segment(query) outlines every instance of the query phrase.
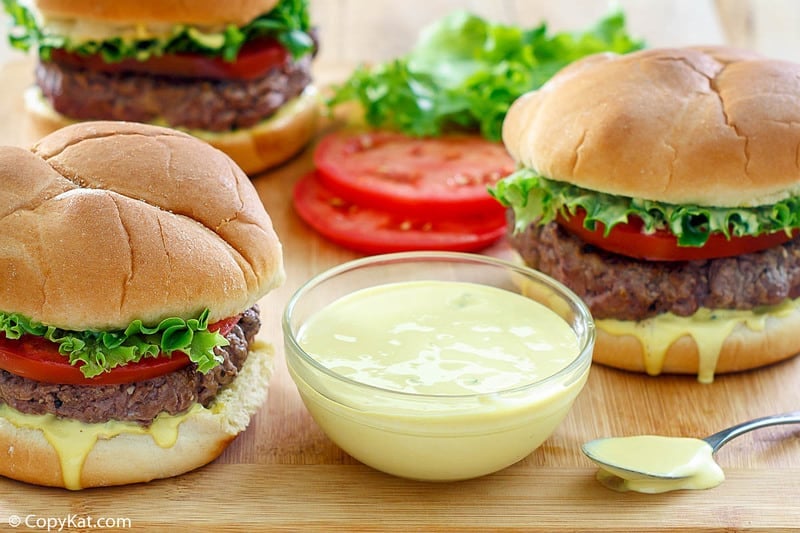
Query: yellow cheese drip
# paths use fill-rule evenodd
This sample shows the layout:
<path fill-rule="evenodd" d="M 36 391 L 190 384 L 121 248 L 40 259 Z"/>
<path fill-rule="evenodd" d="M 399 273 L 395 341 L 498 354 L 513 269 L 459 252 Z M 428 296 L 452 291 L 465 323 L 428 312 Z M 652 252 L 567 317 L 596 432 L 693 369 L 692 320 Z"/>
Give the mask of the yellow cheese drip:
<path fill-rule="evenodd" d="M 59 418 L 51 414 L 39 415 L 24 414 L 4 404 L 0 404 L 0 416 L 19 428 L 40 430 L 56 452 L 59 458 L 64 486 L 69 489 L 76 490 L 81 488 L 81 474 L 85 461 L 98 439 L 110 439 L 122 434 L 149 434 L 157 445 L 163 448 L 170 448 L 177 442 L 179 425 L 191 414 L 204 408 L 197 403 L 186 412 L 177 415 L 159 414 L 150 426 L 145 427 L 133 422 L 112 421 L 91 424 L 68 419 Z"/>
<path fill-rule="evenodd" d="M 596 321 L 597 328 L 611 335 L 618 336 L 632 336 L 638 339 L 643 349 L 645 371 L 651 375 L 657 375 L 661 373 L 667 351 L 672 344 L 682 337 L 688 335 L 695 341 L 698 351 L 698 380 L 703 383 L 712 383 L 718 359 L 724 342 L 738 325 L 743 325 L 754 331 L 764 331 L 768 317 L 778 318 L 788 316 L 800 305 L 800 300 L 788 300 L 779 305 L 761 308 L 752 311 L 699 309 L 694 315 L 683 317 L 668 313 L 638 322 L 607 319 L 600 319 Z"/>

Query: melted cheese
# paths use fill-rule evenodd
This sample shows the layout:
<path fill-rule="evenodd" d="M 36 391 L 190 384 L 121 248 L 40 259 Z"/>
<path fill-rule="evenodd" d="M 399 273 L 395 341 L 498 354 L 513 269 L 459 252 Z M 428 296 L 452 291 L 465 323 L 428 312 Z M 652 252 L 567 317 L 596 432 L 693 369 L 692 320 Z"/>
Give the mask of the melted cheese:
<path fill-rule="evenodd" d="M 699 353 L 698 370 L 698 380 L 703 383 L 711 383 L 724 342 L 737 326 L 742 325 L 753 331 L 763 331 L 768 318 L 780 318 L 788 316 L 800 306 L 800 299 L 784 301 L 781 305 L 759 308 L 752 311 L 740 310 L 714 310 L 701 308 L 694 315 L 683 317 L 667 313 L 638 322 L 607 319 L 596 319 L 597 328 L 611 335 L 618 336 L 633 336 L 639 340 L 644 356 L 644 368 L 649 375 L 658 375 L 662 372 L 665 356 L 670 346 L 680 338 L 688 335 L 695 341 Z"/>
<path fill-rule="evenodd" d="M 51 414 L 39 415 L 24 414 L 4 404 L 0 404 L 0 416 L 19 428 L 40 430 L 56 452 L 59 458 L 64 486 L 69 489 L 76 490 L 81 488 L 81 474 L 85 461 L 98 439 L 110 439 L 122 434 L 149 434 L 157 445 L 163 448 L 170 448 L 177 442 L 179 425 L 190 415 L 205 408 L 197 403 L 186 412 L 176 415 L 160 413 L 150 426 L 145 427 L 133 422 L 112 421 L 90 424 L 68 419 L 59 418 Z"/>
<path fill-rule="evenodd" d="M 72 43 L 78 43 L 92 41 L 101 41 L 118 38 L 126 42 L 131 42 L 139 40 L 167 39 L 174 35 L 176 26 L 171 23 L 158 23 L 116 24 L 103 21 L 99 21 L 72 19 L 58 19 L 54 18 L 46 21 L 48 35 L 68 37 Z M 225 28 L 215 27 L 203 28 L 210 33 L 215 33 L 221 36 L 221 32 Z"/>

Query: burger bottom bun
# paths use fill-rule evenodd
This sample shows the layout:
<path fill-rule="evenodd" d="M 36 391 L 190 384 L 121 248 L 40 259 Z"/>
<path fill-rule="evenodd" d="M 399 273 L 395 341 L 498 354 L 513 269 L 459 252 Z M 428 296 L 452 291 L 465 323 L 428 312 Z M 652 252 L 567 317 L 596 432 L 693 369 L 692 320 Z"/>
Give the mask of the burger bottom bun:
<path fill-rule="evenodd" d="M 5 418 L 0 417 L 0 475 L 34 484 L 75 489 L 136 483 L 179 475 L 209 463 L 218 457 L 235 436 L 247 427 L 251 417 L 266 399 L 268 382 L 273 371 L 273 349 L 268 345 L 256 340 L 240 373 L 231 385 L 222 391 L 208 408 L 193 411 L 178 425 L 178 439 L 169 449 L 160 447 L 149 434 L 123 433 L 107 439 L 100 437 L 86 457 L 80 476 L 80 487 L 66 487 L 58 454 L 40 429 L 18 427 Z M 76 423 L 74 427 L 78 431 L 83 424 Z"/>
<path fill-rule="evenodd" d="M 320 102 L 318 92 L 314 86 L 308 86 L 302 94 L 286 103 L 275 115 L 250 128 L 226 132 L 214 132 L 190 129 L 183 129 L 188 133 L 205 141 L 229 155 L 245 173 L 252 175 L 285 162 L 307 145 L 316 132 L 320 113 Z M 33 85 L 27 89 L 24 96 L 25 107 L 28 112 L 30 135 L 34 141 L 64 126 L 79 122 L 57 112 L 43 96 L 39 88 Z"/>
<path fill-rule="evenodd" d="M 759 330 L 752 329 L 740 321 L 723 341 L 714 372 L 718 374 L 750 370 L 778 362 L 792 357 L 800 353 L 800 337 L 796 333 L 800 328 L 800 307 L 795 306 L 789 313 L 766 318 L 763 329 Z M 660 368 L 645 368 L 645 352 L 641 341 L 634 335 L 615 335 L 603 330 L 602 321 L 598 321 L 596 342 L 593 357 L 595 362 L 612 367 L 635 372 L 647 372 L 654 375 L 659 373 L 674 374 L 699 374 L 700 370 L 698 345 L 694 338 L 688 334 L 678 337 L 666 350 Z"/>

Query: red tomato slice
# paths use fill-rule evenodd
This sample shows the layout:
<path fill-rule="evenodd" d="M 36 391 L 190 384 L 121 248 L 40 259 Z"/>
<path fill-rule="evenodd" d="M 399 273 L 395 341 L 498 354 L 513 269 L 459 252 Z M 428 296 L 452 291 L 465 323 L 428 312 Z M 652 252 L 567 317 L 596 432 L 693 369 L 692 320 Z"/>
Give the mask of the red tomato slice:
<path fill-rule="evenodd" d="M 218 331 L 221 335 L 226 336 L 240 320 L 241 315 L 237 315 L 235 316 L 220 320 L 212 324 L 209 324 L 207 328 L 211 332 Z"/>
<path fill-rule="evenodd" d="M 442 218 L 478 213 L 499 217 L 505 210 L 487 191 L 488 187 L 512 172 L 515 166 L 502 144 L 489 141 L 477 136 L 455 135 L 433 138 L 414 138 L 399 133 L 380 130 L 363 132 L 339 131 L 327 135 L 319 143 L 314 153 L 314 161 L 319 173 L 319 178 L 327 188 L 361 206 L 428 218 L 435 217 Z"/>
<path fill-rule="evenodd" d="M 183 352 L 174 352 L 171 357 L 146 358 L 141 361 L 120 366 L 92 378 L 86 378 L 77 366 L 70 365 L 67 358 L 58 353 L 57 345 L 41 337 L 25 335 L 14 341 L 0 334 L 0 368 L 19 376 L 42 382 L 64 384 L 88 385 L 123 384 L 153 378 L 184 367 L 191 362 Z M 239 315 L 209 325 L 209 330 L 218 331 L 223 335 L 227 335 L 239 319 Z"/>
<path fill-rule="evenodd" d="M 372 208 L 360 206 L 345 200 L 326 188 L 318 178 L 318 173 L 311 173 L 303 178 L 295 185 L 293 198 L 296 211 L 300 217 L 314 229 L 333 242 L 360 252 L 371 254 L 417 250 L 472 251 L 481 250 L 505 234 L 505 215 L 486 214 L 450 219 L 429 220 L 406 217 Z"/>
<path fill-rule="evenodd" d="M 263 77 L 274 67 L 284 65 L 289 59 L 288 51 L 276 39 L 261 39 L 247 42 L 241 49 L 235 61 L 227 61 L 219 57 L 211 57 L 196 53 L 167 54 L 160 56 L 154 56 L 145 61 L 139 61 L 133 58 L 111 63 L 105 61 L 100 54 L 85 56 L 59 49 L 52 50 L 51 57 L 54 62 L 76 68 L 84 68 L 95 71 L 111 73 L 133 72 L 178 77 L 218 79 L 231 79 L 250 80 Z"/>
<path fill-rule="evenodd" d="M 753 237 L 749 236 L 726 238 L 722 233 L 712 233 L 703 247 L 692 247 L 678 246 L 676 237 L 670 231 L 660 230 L 651 235 L 641 232 L 642 224 L 638 218 L 631 218 L 630 223 L 614 225 L 608 236 L 604 236 L 604 226 L 599 222 L 593 232 L 583 227 L 585 212 L 579 211 L 571 218 L 558 217 L 558 223 L 583 240 L 605 250 L 635 258 L 656 261 L 675 261 L 698 260 L 737 256 L 770 248 L 787 242 L 796 236 L 798 232 L 788 235 L 782 231 Z"/>

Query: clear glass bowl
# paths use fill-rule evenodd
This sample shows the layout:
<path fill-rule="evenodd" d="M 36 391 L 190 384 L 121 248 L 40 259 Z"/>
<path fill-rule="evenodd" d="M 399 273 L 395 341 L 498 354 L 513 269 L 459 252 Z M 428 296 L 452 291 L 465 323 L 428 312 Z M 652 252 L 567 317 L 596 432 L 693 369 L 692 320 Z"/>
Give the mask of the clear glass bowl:
<path fill-rule="evenodd" d="M 440 252 L 410 252 L 374 256 L 342 264 L 307 281 L 289 300 L 282 321 L 288 368 L 304 403 L 316 422 L 335 443 L 354 458 L 379 470 L 398 476 L 421 480 L 444 481 L 472 478 L 498 471 L 526 457 L 551 435 L 567 414 L 584 385 L 589 373 L 595 337 L 594 323 L 586 305 L 565 286 L 537 271 L 494 258 L 475 254 Z M 302 348 L 297 335 L 310 316 L 341 297 L 358 290 L 389 283 L 423 280 L 459 281 L 486 284 L 529 297 L 546 306 L 565 320 L 577 337 L 579 352 L 573 360 L 554 375 L 515 388 L 488 393 L 449 395 L 407 393 L 378 387 L 352 380 L 324 366 Z"/>

